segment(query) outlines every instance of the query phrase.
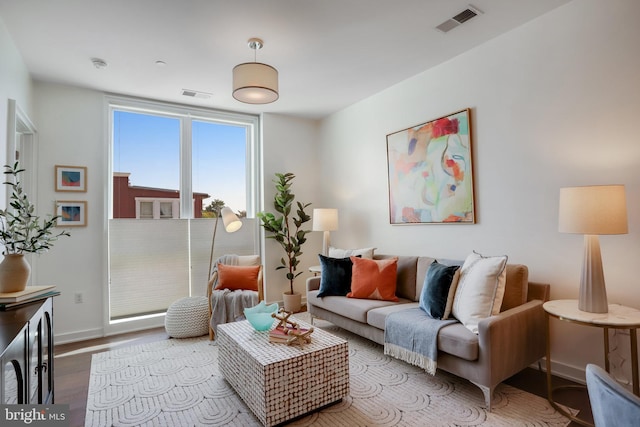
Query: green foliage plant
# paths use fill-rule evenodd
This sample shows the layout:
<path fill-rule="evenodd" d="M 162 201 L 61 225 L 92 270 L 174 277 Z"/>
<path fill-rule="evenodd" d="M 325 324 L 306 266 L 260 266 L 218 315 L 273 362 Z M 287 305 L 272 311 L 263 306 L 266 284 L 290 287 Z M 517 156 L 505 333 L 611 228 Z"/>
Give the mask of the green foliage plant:
<path fill-rule="evenodd" d="M 292 182 L 295 177 L 294 173 L 275 173 L 276 177 L 273 181 L 277 190 L 274 199 L 274 208 L 277 213 L 260 212 L 256 215 L 261 221 L 261 226 L 270 234 L 266 237 L 273 239 L 279 243 L 285 252 L 285 257 L 280 258 L 281 263 L 275 270 L 287 269 L 286 277 L 290 285 L 290 293 L 294 295 L 294 281 L 302 272 L 297 272 L 297 268 L 300 262 L 299 258 L 302 254 L 302 246 L 306 241 L 306 234 L 312 231 L 302 229 L 303 225 L 311 220 L 311 216 L 306 213 L 305 209 L 312 204 L 296 202 L 297 208 L 294 216 L 293 211 L 295 196 L 291 191 Z"/>
<path fill-rule="evenodd" d="M 25 169 L 20 169 L 17 161 L 13 166 L 5 165 L 4 174 L 8 177 L 4 184 L 8 186 L 11 193 L 9 205 L 12 209 L 0 209 L 0 242 L 4 247 L 3 255 L 11 254 L 40 253 L 46 252 L 53 246 L 53 242 L 62 236 L 71 236 L 65 229 L 54 234 L 54 228 L 59 217 L 49 215 L 41 221 L 41 218 L 35 215 L 35 207 L 29 200 L 23 189 L 18 176 Z"/>

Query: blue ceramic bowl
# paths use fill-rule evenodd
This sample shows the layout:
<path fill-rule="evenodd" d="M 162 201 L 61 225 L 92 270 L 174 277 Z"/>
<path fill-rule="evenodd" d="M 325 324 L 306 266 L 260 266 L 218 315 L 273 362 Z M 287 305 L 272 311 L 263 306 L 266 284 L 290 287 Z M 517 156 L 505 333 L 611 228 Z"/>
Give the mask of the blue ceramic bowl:
<path fill-rule="evenodd" d="M 245 317 L 257 331 L 265 331 L 270 329 L 275 319 L 272 317 L 272 313 L 276 313 L 278 310 L 278 303 L 274 303 L 270 305 L 266 305 L 264 301 L 261 301 L 258 305 L 244 310 Z"/>

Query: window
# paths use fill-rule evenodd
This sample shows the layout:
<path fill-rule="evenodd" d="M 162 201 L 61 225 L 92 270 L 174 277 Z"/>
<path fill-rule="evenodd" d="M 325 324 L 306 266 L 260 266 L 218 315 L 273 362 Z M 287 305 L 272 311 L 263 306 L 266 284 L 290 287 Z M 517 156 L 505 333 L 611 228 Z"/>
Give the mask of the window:
<path fill-rule="evenodd" d="M 180 108 L 172 105 L 109 97 L 109 106 L 111 153 L 110 179 L 112 184 L 109 226 L 109 320 L 113 321 L 163 313 L 172 302 L 184 296 L 205 295 L 213 230 L 217 206 L 228 206 L 242 217 L 244 225 L 240 232 L 230 235 L 220 230 L 216 233 L 214 259 L 226 253 L 257 254 L 258 228 L 254 215 L 257 197 L 254 178 L 257 174 L 257 117 L 198 109 Z"/>

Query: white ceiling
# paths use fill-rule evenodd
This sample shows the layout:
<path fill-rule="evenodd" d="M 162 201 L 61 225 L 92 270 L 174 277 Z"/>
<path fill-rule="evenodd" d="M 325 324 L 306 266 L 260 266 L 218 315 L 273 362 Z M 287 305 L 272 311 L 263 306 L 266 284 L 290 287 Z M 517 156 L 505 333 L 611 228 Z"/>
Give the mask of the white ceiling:
<path fill-rule="evenodd" d="M 89 0 L 0 0 L 0 16 L 34 78 L 122 94 L 250 113 L 271 112 L 314 118 L 321 118 L 430 68 L 564 4 L 570 0 L 472 0 L 472 4 L 484 13 L 445 34 L 434 28 L 470 5 L 464 0 Z M 232 68 L 239 63 L 253 61 L 253 51 L 246 46 L 250 37 L 261 37 L 266 44 L 257 54 L 257 59 L 279 69 L 280 99 L 273 104 L 253 106 L 240 103 L 231 97 Z M 196 99 L 182 96 L 182 88 L 212 93 L 211 99 Z M 103 59 L 109 64 L 104 70 L 96 69 L 89 59 L 94 57 Z M 163 68 L 154 64 L 157 60 L 167 62 Z"/>

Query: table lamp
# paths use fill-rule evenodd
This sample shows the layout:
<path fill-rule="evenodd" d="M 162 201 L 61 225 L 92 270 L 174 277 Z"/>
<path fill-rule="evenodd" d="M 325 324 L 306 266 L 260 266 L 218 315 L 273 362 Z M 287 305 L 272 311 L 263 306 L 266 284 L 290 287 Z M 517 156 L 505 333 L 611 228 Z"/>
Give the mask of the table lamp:
<path fill-rule="evenodd" d="M 328 256 L 328 251 L 330 243 L 330 231 L 338 230 L 338 213 L 337 209 L 318 208 L 313 210 L 313 220 L 312 227 L 313 231 L 323 231 L 323 249 L 322 253 L 324 256 Z"/>
<path fill-rule="evenodd" d="M 207 282 L 211 278 L 213 261 L 214 246 L 219 218 L 222 217 L 225 230 L 229 233 L 232 233 L 239 230 L 242 226 L 242 223 L 229 207 L 224 207 L 216 213 L 216 220 L 214 226 L 213 234 L 210 257 L 209 270 L 207 278 Z"/>
<path fill-rule="evenodd" d="M 584 255 L 579 294 L 579 310 L 594 313 L 608 313 L 608 306 L 599 240 L 599 235 L 624 234 L 628 232 L 625 190 L 624 185 L 600 185 L 598 186 L 570 187 L 560 189 L 559 216 L 559 232 L 580 234 L 584 234 Z"/>

